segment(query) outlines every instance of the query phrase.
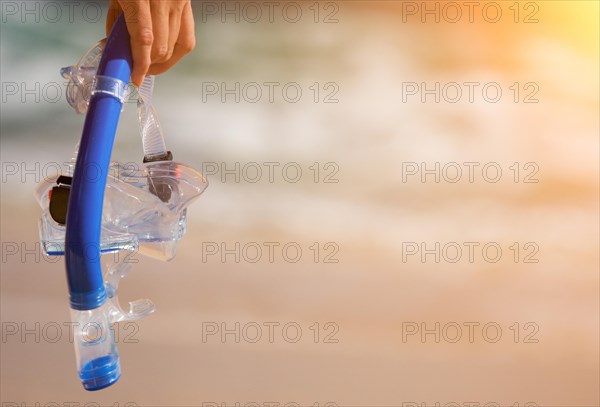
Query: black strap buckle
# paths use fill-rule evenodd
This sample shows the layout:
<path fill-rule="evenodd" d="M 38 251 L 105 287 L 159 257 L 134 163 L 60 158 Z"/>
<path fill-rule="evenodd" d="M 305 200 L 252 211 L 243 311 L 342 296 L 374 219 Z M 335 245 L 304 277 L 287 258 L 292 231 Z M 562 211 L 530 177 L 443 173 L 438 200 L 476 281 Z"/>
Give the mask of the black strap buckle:
<path fill-rule="evenodd" d="M 173 191 L 176 191 L 176 185 L 170 180 L 155 175 L 151 168 L 149 168 L 148 180 L 150 192 L 157 196 L 162 202 L 168 202 L 172 195 Z M 144 156 L 143 163 L 151 163 L 156 162 L 156 168 L 164 168 L 172 165 L 173 157 L 171 150 L 160 156 L 148 157 Z"/>
<path fill-rule="evenodd" d="M 65 225 L 67 213 L 69 196 L 73 177 L 62 175 L 57 178 L 56 183 L 58 185 L 53 187 L 50 194 L 49 211 L 51 216 L 54 221 L 61 225 Z"/>

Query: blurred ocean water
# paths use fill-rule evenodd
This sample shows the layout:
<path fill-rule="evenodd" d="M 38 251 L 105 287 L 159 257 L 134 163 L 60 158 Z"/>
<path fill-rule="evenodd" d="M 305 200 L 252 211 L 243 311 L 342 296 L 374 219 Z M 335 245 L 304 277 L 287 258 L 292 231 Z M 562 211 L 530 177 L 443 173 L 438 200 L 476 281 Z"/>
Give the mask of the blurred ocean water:
<path fill-rule="evenodd" d="M 563 2 L 541 2 L 540 24 L 405 24 L 395 2 L 339 2 L 338 23 L 316 25 L 309 17 L 298 22 L 221 23 L 218 16 L 205 16 L 201 3 L 195 3 L 197 47 L 178 67 L 156 79 L 155 106 L 176 159 L 205 170 L 219 168 L 204 196 L 188 210 L 189 230 L 176 259 L 167 265 L 144 259 L 122 286 L 127 299 L 147 294 L 160 305 L 158 314 L 140 324 L 140 342 L 121 346 L 127 369 L 122 383 L 108 396 L 83 395 L 73 377 L 71 344 L 2 343 L 2 399 L 52 400 L 74 394 L 81 400 L 134 400 L 140 405 L 192 404 L 212 400 L 280 400 L 311 404 L 326 400 L 342 405 L 394 405 L 407 400 L 476 400 L 506 403 L 533 401 L 540 405 L 594 405 L 598 403 L 598 108 L 598 20 L 583 20 Z M 104 22 L 22 24 L 13 19 L 1 24 L 1 82 L 49 89 L 37 102 L 30 96 L 3 94 L 0 156 L 3 163 L 1 241 L 35 244 L 39 211 L 32 197 L 36 176 L 8 173 L 5 162 L 32 169 L 67 160 L 80 136 L 83 119 L 51 92 L 64 85 L 58 68 L 74 63 L 104 32 Z M 44 321 L 68 317 L 62 262 L 25 261 L 19 255 L 2 259 L 2 321 Z M 340 344 L 241 344 L 202 343 L 202 321 L 299 321 L 306 331 L 312 321 L 337 321 Z M 404 321 L 495 321 L 507 329 L 512 323 L 534 321 L 540 328 L 538 344 L 442 344 L 402 343 L 401 326 Z M 470 242 L 497 242 L 505 252 L 500 262 L 403 262 L 403 242 Z M 305 253 L 301 263 L 202 260 L 204 243 L 299 242 Z M 420 103 L 420 94 L 403 101 L 406 83 L 499 83 L 504 93 L 499 103 L 485 102 L 478 87 L 472 104 L 465 96 L 457 103 Z M 113 157 L 126 162 L 142 159 L 133 103 L 123 115 Z M 454 162 L 464 171 L 460 182 L 420 182 L 420 174 L 406 178 L 407 162 L 429 168 Z M 236 85 L 262 89 L 262 97 L 255 103 L 208 92 L 216 86 L 234 90 Z M 335 242 L 339 263 L 310 262 L 312 243 Z M 264 172 L 256 184 L 221 172 L 254 162 Z M 514 262 L 511 245 L 537 244 L 536 263 Z M 490 162 L 504 171 L 499 182 L 484 182 L 480 169 Z M 289 103 L 280 90 L 292 82 L 304 92 L 299 102 Z M 304 171 L 299 182 L 288 182 L 281 169 L 292 162 Z M 525 83 L 535 83 L 537 103 L 521 103 L 530 90 Z M 476 182 L 468 182 L 466 162 L 477 162 Z M 267 163 L 277 163 L 274 182 L 267 180 Z M 272 104 L 265 81 L 277 83 Z M 30 363 L 34 356 L 45 362 L 34 371 Z M 511 86 L 516 82 L 521 93 L 516 104 Z M 333 168 L 335 184 L 322 182 Z M 336 103 L 322 103 L 333 90 Z M 521 182 L 534 169 L 534 183 Z M 515 183 L 514 162 L 521 171 Z"/>

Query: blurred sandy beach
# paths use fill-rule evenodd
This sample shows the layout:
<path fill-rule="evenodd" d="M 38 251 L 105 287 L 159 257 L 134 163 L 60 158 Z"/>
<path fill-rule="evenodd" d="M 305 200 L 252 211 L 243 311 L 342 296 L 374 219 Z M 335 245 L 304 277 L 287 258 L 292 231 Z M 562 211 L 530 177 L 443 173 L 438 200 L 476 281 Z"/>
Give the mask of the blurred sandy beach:
<path fill-rule="evenodd" d="M 599 300 L 599 102 L 598 3 L 583 1 L 540 1 L 536 24 L 515 23 L 507 2 L 500 2 L 506 17 L 496 25 L 486 21 L 425 23 L 407 14 L 402 2 L 320 2 L 317 24 L 310 3 L 299 3 L 305 17 L 295 24 L 278 17 L 253 23 L 208 13 L 202 2 L 194 3 L 198 44 L 195 51 L 170 72 L 157 78 L 155 105 L 176 160 L 209 172 L 210 188 L 188 210 L 188 231 L 173 262 L 165 263 L 141 257 L 121 287 L 121 302 L 149 297 L 158 305 L 157 314 L 119 330 L 123 376 L 118 384 L 102 392 L 86 393 L 77 379 L 72 346 L 65 334 L 54 343 L 45 337 L 55 325 L 70 321 L 63 260 L 46 259 L 37 250 L 39 210 L 31 192 L 49 164 L 66 162 L 80 136 L 83 118 L 73 113 L 64 101 L 7 94 L 4 83 L 60 83 L 59 68 L 74 63 L 104 32 L 104 22 L 22 23 L 18 16 L 3 16 L 0 35 L 3 91 L 1 133 L 2 183 L 0 229 L 2 245 L 0 394 L 5 406 L 77 402 L 105 405 L 176 406 L 294 403 L 304 406 L 393 406 L 478 405 L 571 407 L 600 405 Z M 407 84 L 480 82 L 472 103 L 465 96 L 459 101 L 421 102 L 422 94 L 406 95 Z M 134 105 L 126 107 L 112 158 L 126 162 L 142 159 Z M 258 83 L 264 96 L 255 103 L 206 91 L 222 85 Z M 266 98 L 264 82 L 297 83 L 304 97 L 291 104 L 277 90 L 273 104 Z M 480 93 L 485 83 L 497 83 L 504 94 L 492 104 Z M 8 328 L 37 329 L 38 334 L 9 334 Z M 272 183 L 265 163 L 276 163 Z M 272 342 L 267 336 L 269 323 L 275 328 Z M 336 22 L 322 22 L 334 10 Z M 263 335 L 253 344 L 256 325 Z M 255 246 L 262 248 L 262 255 L 255 261 Z M 263 174 L 253 182 L 257 165 Z M 454 343 L 457 325 L 463 334 Z M 456 246 L 463 253 L 454 263 Z M 528 94 L 538 102 L 524 104 Z M 223 326 L 235 332 L 221 336 Z M 463 176 L 453 181 L 458 166 Z M 434 332 L 421 337 L 423 327 Z M 272 243 L 273 260 L 266 254 Z"/>

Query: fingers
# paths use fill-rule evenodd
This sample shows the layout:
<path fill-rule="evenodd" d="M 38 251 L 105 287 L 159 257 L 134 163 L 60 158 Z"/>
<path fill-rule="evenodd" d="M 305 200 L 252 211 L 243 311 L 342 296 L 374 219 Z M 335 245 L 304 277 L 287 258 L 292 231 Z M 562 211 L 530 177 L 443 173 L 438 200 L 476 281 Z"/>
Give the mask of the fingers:
<path fill-rule="evenodd" d="M 162 61 L 155 61 L 158 62 L 166 62 L 171 58 L 174 51 L 175 45 L 177 43 L 180 31 L 183 14 L 185 9 L 183 6 L 182 9 L 171 13 L 169 17 L 169 44 L 170 55 Z"/>
<path fill-rule="evenodd" d="M 133 67 L 131 77 L 131 82 L 137 87 L 141 86 L 151 64 L 151 57 L 152 47 L 154 40 L 152 18 L 149 4 L 147 0 L 127 1 L 122 0 L 121 5 L 125 15 L 125 19 L 130 36 L 130 42 L 132 51 L 133 63 Z"/>
<path fill-rule="evenodd" d="M 194 23 L 191 5 L 189 0 L 110 0 L 106 24 L 106 31 L 108 36 L 119 14 L 123 11 L 129 33 L 132 52 L 133 62 L 131 81 L 137 87 L 141 86 L 145 76 L 164 72 L 177 63 L 183 56 L 191 51 L 195 45 Z"/>
<path fill-rule="evenodd" d="M 195 28 L 191 4 L 186 2 L 180 21 L 181 21 L 178 35 L 176 39 L 171 57 L 165 62 L 152 64 L 148 72 L 149 75 L 154 75 L 162 73 L 166 71 L 176 64 L 180 59 L 195 48 Z"/>
<path fill-rule="evenodd" d="M 152 63 L 158 63 L 167 61 L 170 57 L 172 53 L 172 48 L 169 47 L 169 37 L 170 25 L 168 3 L 170 2 L 160 1 L 151 4 L 152 23 L 154 38 L 152 46 L 151 57 Z"/>

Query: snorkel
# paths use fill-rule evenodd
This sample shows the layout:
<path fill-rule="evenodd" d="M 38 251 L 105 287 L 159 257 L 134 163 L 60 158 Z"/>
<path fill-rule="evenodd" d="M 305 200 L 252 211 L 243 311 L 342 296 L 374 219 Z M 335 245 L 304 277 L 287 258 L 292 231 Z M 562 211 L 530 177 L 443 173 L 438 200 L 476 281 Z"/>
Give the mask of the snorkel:
<path fill-rule="evenodd" d="M 123 13 L 117 20 L 108 38 L 97 70 L 95 87 L 92 92 L 86 116 L 69 197 L 66 222 L 65 259 L 71 309 L 71 318 L 76 327 L 74 341 L 79 375 L 85 389 L 98 390 L 115 383 L 121 375 L 119 357 L 105 307 L 106 296 L 100 259 L 100 242 L 103 202 L 111 154 L 120 115 L 131 73 L 132 59 L 129 36 Z M 87 341 L 90 333 L 86 331 L 85 326 L 98 331 L 93 341 Z"/>
<path fill-rule="evenodd" d="M 128 313 L 122 310 L 118 301 L 117 290 L 119 282 L 130 270 L 129 255 L 116 259 L 111 255 L 103 269 L 101 254 L 122 251 L 142 254 L 162 260 L 172 260 L 178 242 L 186 232 L 186 207 L 202 194 L 208 183 L 201 173 L 183 164 L 174 162 L 171 152 L 166 149 L 161 127 L 151 103 L 154 77 L 148 76 L 137 92 L 138 116 L 144 149 L 144 163 L 132 166 L 110 161 L 120 115 L 126 101 L 132 98 L 128 91 L 132 62 L 129 35 L 123 14 L 116 21 L 105 44 L 99 43 L 88 52 L 77 65 L 62 69 L 63 76 L 70 80 L 67 90 L 67 101 L 80 113 L 87 111 L 80 142 L 74 158 L 72 176 L 61 174 L 47 178 L 36 187 L 36 198 L 44 211 L 40 220 L 40 237 L 43 250 L 49 255 L 64 255 L 69 292 L 77 370 L 85 390 L 99 390 L 114 384 L 121 375 L 119 356 L 112 329 L 112 323 L 127 320 L 135 320 L 149 315 L 155 311 L 154 303 L 146 299 L 132 301 Z"/>

